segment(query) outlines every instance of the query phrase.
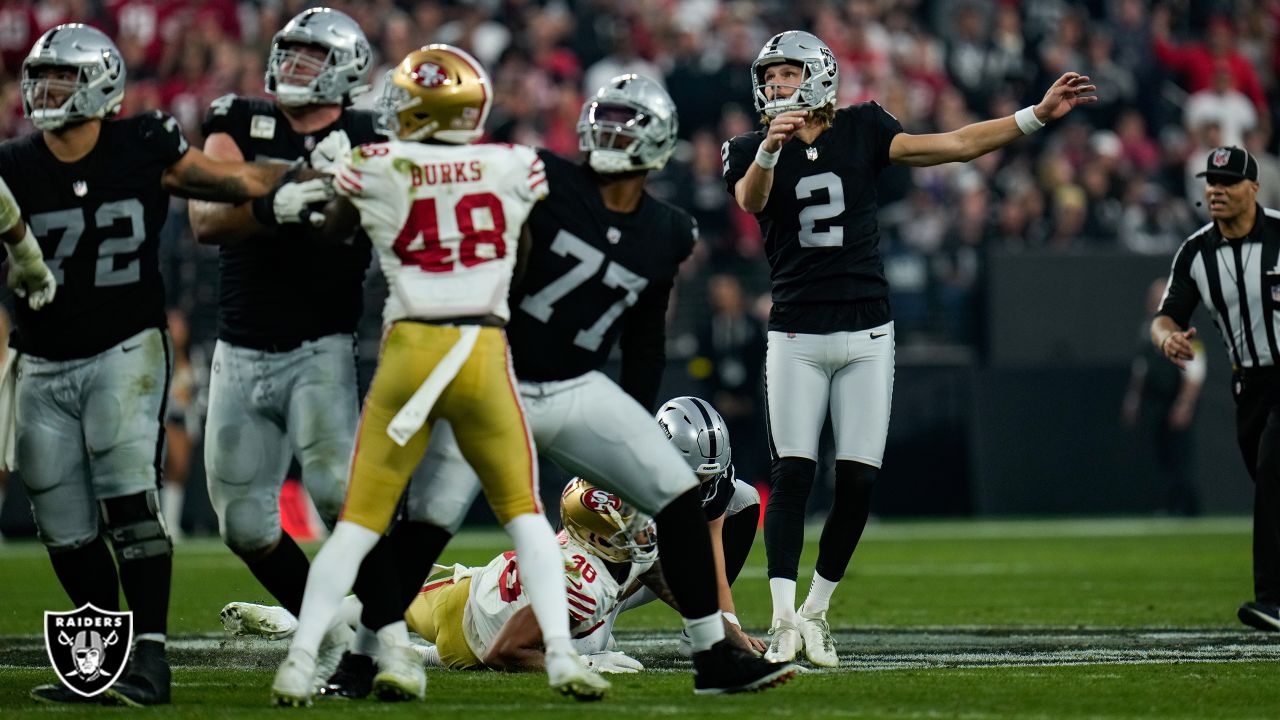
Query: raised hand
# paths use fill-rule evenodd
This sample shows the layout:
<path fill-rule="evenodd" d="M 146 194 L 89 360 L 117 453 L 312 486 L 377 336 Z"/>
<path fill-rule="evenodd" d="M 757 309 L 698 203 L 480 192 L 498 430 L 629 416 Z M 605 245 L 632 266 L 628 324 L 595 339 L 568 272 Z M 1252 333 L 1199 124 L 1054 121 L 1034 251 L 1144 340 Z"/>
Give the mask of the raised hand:
<path fill-rule="evenodd" d="M 770 122 L 763 145 L 766 152 L 777 152 L 786 141 L 790 139 L 796 131 L 805 126 L 805 121 L 808 111 L 800 110 L 782 112 Z"/>
<path fill-rule="evenodd" d="M 1096 91 L 1096 86 L 1092 84 L 1089 77 L 1075 72 L 1066 72 L 1048 90 L 1042 100 L 1034 109 L 1036 117 L 1042 122 L 1046 123 L 1064 116 L 1077 106 L 1097 102 L 1097 96 L 1088 94 Z"/>

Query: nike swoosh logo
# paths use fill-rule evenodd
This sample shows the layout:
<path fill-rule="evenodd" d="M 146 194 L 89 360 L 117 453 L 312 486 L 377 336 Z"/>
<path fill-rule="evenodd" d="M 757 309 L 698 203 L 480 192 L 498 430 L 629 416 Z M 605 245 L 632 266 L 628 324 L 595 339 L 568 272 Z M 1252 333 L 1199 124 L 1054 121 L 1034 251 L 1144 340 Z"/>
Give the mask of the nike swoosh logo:
<path fill-rule="evenodd" d="M 136 344 L 131 346 L 122 346 L 121 348 L 122 352 L 127 353 L 140 347 L 140 344 Z"/>
<path fill-rule="evenodd" d="M 870 338 L 874 340 L 885 336 L 889 333 L 882 333 L 878 334 L 874 333 L 870 333 Z"/>

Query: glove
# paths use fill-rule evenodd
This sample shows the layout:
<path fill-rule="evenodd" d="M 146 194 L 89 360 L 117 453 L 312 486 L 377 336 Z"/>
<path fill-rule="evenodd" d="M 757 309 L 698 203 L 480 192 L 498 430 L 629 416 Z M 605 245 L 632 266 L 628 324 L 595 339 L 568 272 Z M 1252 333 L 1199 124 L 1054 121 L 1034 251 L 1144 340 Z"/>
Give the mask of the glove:
<path fill-rule="evenodd" d="M 588 666 L 602 673 L 638 673 L 645 669 L 642 663 L 622 652 L 605 650 L 582 656 Z"/>
<path fill-rule="evenodd" d="M 56 293 L 56 282 L 52 273 L 44 261 L 42 253 L 29 227 L 23 240 L 15 245 L 6 245 L 10 262 L 7 280 L 8 287 L 20 298 L 25 298 L 31 310 L 39 310 L 52 301 Z"/>
<path fill-rule="evenodd" d="M 310 155 L 310 164 L 314 169 L 324 172 L 335 173 L 342 164 L 351 154 L 352 146 L 349 138 L 344 130 L 337 130 L 328 134 L 324 139 L 319 142 Z"/>
<path fill-rule="evenodd" d="M 305 223 L 317 227 L 323 224 L 324 214 L 310 207 L 312 204 L 324 202 L 334 197 L 331 181 L 329 177 L 312 179 L 300 182 L 296 181 L 296 170 L 290 170 L 267 195 L 255 199 L 252 204 L 253 214 L 260 224 L 270 227 L 291 223 Z"/>

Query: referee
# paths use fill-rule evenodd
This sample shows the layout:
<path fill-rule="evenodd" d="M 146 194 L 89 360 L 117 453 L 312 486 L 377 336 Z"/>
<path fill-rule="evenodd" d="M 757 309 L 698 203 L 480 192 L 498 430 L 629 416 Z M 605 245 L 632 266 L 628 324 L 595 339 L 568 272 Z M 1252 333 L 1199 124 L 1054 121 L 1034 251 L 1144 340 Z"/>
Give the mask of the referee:
<path fill-rule="evenodd" d="M 1151 339 L 1165 357 L 1184 371 L 1194 356 L 1192 341 L 1197 329 L 1188 325 L 1194 308 L 1203 301 L 1222 335 L 1233 364 L 1233 394 L 1236 402 L 1237 437 L 1247 468 L 1255 484 L 1253 543 L 1254 602 L 1245 602 L 1237 612 L 1241 622 L 1264 631 L 1280 631 L 1280 321 L 1276 320 L 1280 305 L 1280 212 L 1257 205 L 1258 163 L 1246 150 L 1234 146 L 1214 149 L 1208 156 L 1205 170 L 1196 176 L 1205 178 L 1205 198 L 1212 221 L 1187 238 L 1175 257 L 1167 290 L 1151 326 Z"/>

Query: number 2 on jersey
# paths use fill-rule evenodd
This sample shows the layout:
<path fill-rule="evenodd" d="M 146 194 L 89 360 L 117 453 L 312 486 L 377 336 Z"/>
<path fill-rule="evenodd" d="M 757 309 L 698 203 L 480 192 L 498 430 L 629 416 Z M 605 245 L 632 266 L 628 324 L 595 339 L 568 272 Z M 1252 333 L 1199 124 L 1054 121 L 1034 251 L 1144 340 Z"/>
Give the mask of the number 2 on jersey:
<path fill-rule="evenodd" d="M 797 184 L 795 190 L 797 200 L 804 200 L 813 196 L 815 191 L 827 190 L 828 202 L 804 207 L 799 215 L 800 228 L 798 237 L 801 247 L 820 248 L 842 247 L 844 238 L 844 226 L 833 224 L 821 232 L 815 229 L 818 222 L 834 219 L 845 211 L 845 202 L 842 181 L 833 171 L 819 174 L 802 178 Z"/>
<path fill-rule="evenodd" d="M 488 192 L 463 195 L 454 206 L 453 227 L 442 227 L 442 219 L 437 210 L 437 199 L 431 197 L 415 199 L 411 207 L 405 224 L 393 245 L 393 250 L 405 265 L 415 265 L 427 272 L 453 272 L 459 263 L 464 267 L 470 267 L 484 262 L 503 258 L 507 251 L 503 236 L 507 227 L 501 199 Z"/>

